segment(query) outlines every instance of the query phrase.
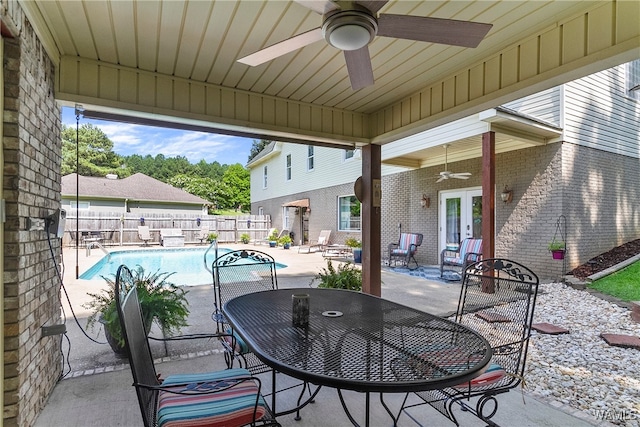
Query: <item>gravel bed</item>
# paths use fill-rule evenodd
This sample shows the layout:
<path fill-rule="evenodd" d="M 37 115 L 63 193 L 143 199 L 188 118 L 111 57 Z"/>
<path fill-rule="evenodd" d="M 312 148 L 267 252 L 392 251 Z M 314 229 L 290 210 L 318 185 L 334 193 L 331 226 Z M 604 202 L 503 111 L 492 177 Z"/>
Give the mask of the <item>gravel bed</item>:
<path fill-rule="evenodd" d="M 563 335 L 545 335 L 533 331 L 527 363 L 526 382 L 525 390 L 532 394 L 576 410 L 582 418 L 595 422 L 605 420 L 616 425 L 640 427 L 640 350 L 609 346 L 600 336 L 601 332 L 640 336 L 640 324 L 631 320 L 630 311 L 585 292 L 557 283 L 541 284 L 534 315 L 534 323 L 547 322 L 569 329 L 571 333 Z"/>

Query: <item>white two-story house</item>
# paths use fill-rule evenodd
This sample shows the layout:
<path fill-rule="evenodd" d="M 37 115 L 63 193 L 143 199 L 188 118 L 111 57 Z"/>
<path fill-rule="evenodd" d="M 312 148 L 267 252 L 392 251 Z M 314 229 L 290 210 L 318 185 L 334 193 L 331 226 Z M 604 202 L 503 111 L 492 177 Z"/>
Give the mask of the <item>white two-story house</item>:
<path fill-rule="evenodd" d="M 416 256 L 421 264 L 438 264 L 441 250 L 467 237 L 481 237 L 482 211 L 482 134 L 495 131 L 496 181 L 495 224 L 495 253 L 529 266 L 543 278 L 554 278 L 612 247 L 640 237 L 640 59 L 571 82 L 438 127 L 384 146 L 382 150 L 382 254 L 389 242 L 397 242 L 399 231 L 423 233 L 425 239 Z M 272 226 L 294 231 L 296 244 L 315 239 L 322 229 L 331 229 L 333 243 L 342 243 L 347 236 L 358 236 L 360 231 L 360 205 L 353 186 L 363 170 L 359 151 L 274 142 L 250 162 L 252 213 L 272 215 Z M 552 260 L 547 246 L 553 239 L 566 241 L 567 255 L 563 261 Z M 441 179 L 445 170 L 461 176 Z"/>

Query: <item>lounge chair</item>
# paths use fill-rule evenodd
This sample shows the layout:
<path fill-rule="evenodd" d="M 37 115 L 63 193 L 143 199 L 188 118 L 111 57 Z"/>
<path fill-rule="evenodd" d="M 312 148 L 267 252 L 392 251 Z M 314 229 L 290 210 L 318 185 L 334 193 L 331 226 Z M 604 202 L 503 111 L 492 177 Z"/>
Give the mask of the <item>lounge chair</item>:
<path fill-rule="evenodd" d="M 143 242 L 143 246 L 148 246 L 149 244 L 148 242 L 153 240 L 150 234 L 149 227 L 150 226 L 138 226 L 138 236 Z"/>
<path fill-rule="evenodd" d="M 208 226 L 202 226 L 197 237 L 201 244 L 208 240 L 209 234 L 210 234 L 210 230 Z"/>
<path fill-rule="evenodd" d="M 270 228 L 267 233 L 265 237 L 262 239 L 255 239 L 254 241 L 254 245 L 263 244 L 261 243 L 268 244 L 270 240 L 269 237 L 270 236 L 276 231 L 276 228 Z"/>
<path fill-rule="evenodd" d="M 389 267 L 393 261 L 395 267 L 398 261 L 411 270 L 416 270 L 419 266 L 415 258 L 415 254 L 423 239 L 423 235 L 419 233 L 401 233 L 398 243 L 392 243 L 388 245 Z M 411 268 L 409 263 L 412 261 L 415 263 L 415 267 Z"/>
<path fill-rule="evenodd" d="M 324 251 L 325 247 L 330 243 L 331 230 L 321 230 L 317 241 L 308 245 L 300 246 L 297 253 L 305 253 L 300 251 L 303 249 L 306 249 L 306 253 L 310 253 L 311 249 L 315 248 L 319 251 Z"/>

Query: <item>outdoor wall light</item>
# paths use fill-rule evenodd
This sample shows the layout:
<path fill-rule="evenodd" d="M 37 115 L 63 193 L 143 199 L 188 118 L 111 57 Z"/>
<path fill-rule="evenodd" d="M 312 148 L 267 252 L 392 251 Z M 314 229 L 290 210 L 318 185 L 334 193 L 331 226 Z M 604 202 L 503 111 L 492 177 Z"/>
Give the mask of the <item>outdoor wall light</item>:
<path fill-rule="evenodd" d="M 425 195 L 427 194 L 423 194 L 420 203 L 423 209 L 424 208 L 429 208 L 430 206 L 430 198 Z"/>
<path fill-rule="evenodd" d="M 505 185 L 504 189 L 501 194 L 501 199 L 506 205 L 506 203 L 510 203 L 512 200 L 513 191 L 509 189 L 507 185 Z"/>

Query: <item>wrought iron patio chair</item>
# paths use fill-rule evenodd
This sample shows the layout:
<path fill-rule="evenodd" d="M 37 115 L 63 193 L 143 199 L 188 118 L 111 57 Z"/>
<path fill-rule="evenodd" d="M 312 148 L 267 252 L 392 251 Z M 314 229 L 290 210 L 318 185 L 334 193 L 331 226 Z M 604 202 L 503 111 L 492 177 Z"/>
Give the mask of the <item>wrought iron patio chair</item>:
<path fill-rule="evenodd" d="M 102 242 L 106 245 L 104 246 L 110 246 L 115 244 L 114 238 L 115 230 L 116 229 L 111 229 L 103 234 Z"/>
<path fill-rule="evenodd" d="M 239 366 L 247 369 L 251 374 L 255 375 L 267 372 L 272 372 L 272 408 L 275 408 L 275 393 L 300 386 L 304 386 L 298 400 L 300 402 L 305 390 L 309 389 L 306 383 L 302 383 L 289 387 L 278 389 L 276 385 L 276 373 L 272 368 L 265 364 L 253 353 L 245 342 L 233 329 L 226 319 L 223 312 L 224 304 L 236 297 L 250 293 L 278 289 L 277 281 L 276 264 L 272 256 L 256 250 L 242 249 L 225 253 L 213 261 L 212 268 L 214 291 L 214 300 L 215 310 L 212 317 L 216 324 L 216 333 L 227 334 L 221 341 L 225 351 L 225 360 L 229 368 L 233 368 L 235 362 L 238 362 Z M 277 415 L 299 411 L 294 409 L 287 411 L 281 412 Z M 318 390 L 312 394 L 311 399 L 315 396 Z"/>
<path fill-rule="evenodd" d="M 418 269 L 419 265 L 415 257 L 418 248 L 422 243 L 423 239 L 423 235 L 418 233 L 401 233 L 398 243 L 389 243 L 388 248 L 389 266 L 391 267 L 392 260 L 396 266 L 398 261 L 411 270 Z M 415 265 L 414 269 L 409 266 L 412 260 Z"/>
<path fill-rule="evenodd" d="M 490 365 L 484 373 L 469 382 L 441 390 L 414 393 L 419 399 L 419 403 L 408 405 L 406 397 L 401 412 L 418 405 L 429 404 L 457 425 L 459 425 L 453 410 L 454 403 L 490 425 L 498 425 L 490 420 L 498 411 L 497 395 L 504 393 L 517 386 L 523 381 L 529 341 L 539 282 L 537 275 L 525 266 L 506 259 L 492 258 L 473 263 L 467 267 L 464 273 L 458 307 L 455 316 L 455 321 L 476 330 L 488 340 L 493 350 L 493 355 Z M 412 366 L 425 366 L 429 363 L 413 363 Z M 424 354 L 425 362 L 429 359 L 429 349 Z M 433 349 L 430 351 L 442 351 L 447 349 Z M 415 376 L 421 374 L 413 368 Z M 407 370 L 399 369 L 399 373 Z"/>
<path fill-rule="evenodd" d="M 251 376 L 247 370 L 239 368 L 207 373 L 171 375 L 163 379 L 158 378 L 144 324 L 136 287 L 129 269 L 122 264 L 117 271 L 115 285 L 116 305 L 131 369 L 143 421 L 144 427 L 172 425 L 207 426 L 215 425 L 234 426 L 254 425 L 271 426 L 279 426 L 260 393 L 261 383 L 259 379 Z M 190 336 L 176 337 L 174 339 L 195 338 L 210 338 L 215 335 Z"/>
<path fill-rule="evenodd" d="M 214 260 L 212 266 L 215 310 L 212 317 L 216 324 L 216 333 L 232 333 L 232 329 L 223 314 L 223 307 L 226 302 L 238 296 L 254 292 L 277 289 L 277 278 L 274 258 L 269 255 L 259 251 L 242 249 L 225 253 Z M 251 352 L 240 337 L 236 336 L 237 341 L 236 348 L 231 347 L 228 338 L 222 342 L 225 347 L 225 360 L 230 368 L 235 361 L 255 375 L 272 370 L 264 364 Z"/>

